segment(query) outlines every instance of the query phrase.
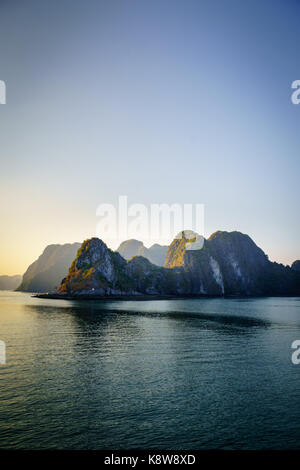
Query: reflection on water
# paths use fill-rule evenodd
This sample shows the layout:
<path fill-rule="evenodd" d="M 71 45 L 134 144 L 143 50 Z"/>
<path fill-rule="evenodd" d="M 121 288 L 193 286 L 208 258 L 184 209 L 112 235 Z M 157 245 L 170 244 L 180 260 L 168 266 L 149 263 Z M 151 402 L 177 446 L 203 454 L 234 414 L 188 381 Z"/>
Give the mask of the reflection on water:
<path fill-rule="evenodd" d="M 300 301 L 296 298 L 238 299 L 202 299 L 158 301 L 113 301 L 83 302 L 34 299 L 27 294 L 15 293 L 0 293 L 0 339 L 7 343 L 7 364 L 0 367 L 0 448 L 73 448 L 108 449 L 141 448 L 190 449 L 225 448 L 298 448 L 300 440 L 300 368 L 291 364 L 291 342 L 300 338 Z"/>

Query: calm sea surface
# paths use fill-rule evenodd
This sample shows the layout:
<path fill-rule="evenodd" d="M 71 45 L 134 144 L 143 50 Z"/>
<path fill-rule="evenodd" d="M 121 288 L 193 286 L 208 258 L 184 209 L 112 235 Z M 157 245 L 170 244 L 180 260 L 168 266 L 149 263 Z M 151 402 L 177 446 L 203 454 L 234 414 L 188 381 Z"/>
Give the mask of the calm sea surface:
<path fill-rule="evenodd" d="M 300 298 L 170 300 L 158 301 L 97 301 L 83 302 L 34 299 L 29 294 L 3 292 L 0 295 L 0 339 L 6 343 L 7 363 L 0 366 L 0 448 L 50 449 L 110 449 L 151 448 L 175 450 L 180 449 L 243 449 L 300 448 L 300 367 L 291 363 L 291 343 L 300 338 Z"/>

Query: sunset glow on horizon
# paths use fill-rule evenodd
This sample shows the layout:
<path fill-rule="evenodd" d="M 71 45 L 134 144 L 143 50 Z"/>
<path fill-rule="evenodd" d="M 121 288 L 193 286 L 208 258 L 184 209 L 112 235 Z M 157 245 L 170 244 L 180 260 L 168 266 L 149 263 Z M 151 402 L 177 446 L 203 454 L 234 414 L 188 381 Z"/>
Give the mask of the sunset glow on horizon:
<path fill-rule="evenodd" d="M 49 244 L 80 242 L 96 235 L 98 219 L 95 212 L 100 203 L 117 204 L 119 195 L 127 195 L 130 204 L 205 204 L 205 237 L 218 230 L 238 231 L 248 234 L 270 259 L 287 265 L 300 258 L 299 235 L 300 106 L 291 102 L 291 84 L 300 77 L 300 66 L 295 47 L 298 42 L 300 5 L 295 2 L 273 2 L 269 0 L 258 2 L 177 1 L 154 2 L 90 1 L 88 7 L 77 1 L 45 2 L 30 0 L 26 2 L 2 2 L 0 6 L 0 79 L 6 83 L 6 104 L 0 104 L 1 208 L 0 275 L 22 274 Z M 104 236 L 104 241 L 115 250 L 117 244 Z M 149 246 L 151 241 L 141 239 Z"/>

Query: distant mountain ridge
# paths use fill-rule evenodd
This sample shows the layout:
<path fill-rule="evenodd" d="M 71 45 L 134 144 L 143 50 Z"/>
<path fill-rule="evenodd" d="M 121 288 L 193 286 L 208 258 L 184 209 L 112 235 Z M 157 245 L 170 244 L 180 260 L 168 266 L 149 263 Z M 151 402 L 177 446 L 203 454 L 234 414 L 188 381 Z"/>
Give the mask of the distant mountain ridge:
<path fill-rule="evenodd" d="M 70 265 L 76 256 L 77 252 L 81 245 L 80 243 L 75 243 L 71 244 L 62 244 L 64 245 L 56 244 L 48 245 L 38 259 L 30 265 L 23 276 L 22 282 L 16 290 L 28 292 L 44 292 L 51 291 L 57 288 L 67 273 Z"/>
<path fill-rule="evenodd" d="M 22 279 L 22 276 L 20 275 L 11 275 L 13 276 L 5 275 L 1 275 L 0 278 L 0 290 L 15 290 L 20 283 Z"/>
<path fill-rule="evenodd" d="M 116 251 L 125 259 L 128 260 L 134 256 L 142 256 L 149 260 L 152 263 L 159 266 L 163 266 L 165 261 L 166 254 L 169 246 L 165 246 L 157 244 L 153 244 L 151 247 L 147 248 L 144 246 L 143 242 L 133 239 L 125 241 L 121 243 L 119 247 Z"/>
<path fill-rule="evenodd" d="M 184 231 L 172 241 L 167 253 L 165 267 L 156 266 L 143 256 L 135 256 L 126 261 L 120 254 L 109 249 L 101 239 L 93 238 L 85 241 L 82 245 L 66 276 L 58 290 L 59 295 L 67 295 L 73 297 L 88 296 L 151 295 L 169 295 L 173 296 L 188 295 L 211 295 L 215 296 L 234 295 L 244 296 L 277 295 L 300 295 L 300 273 L 288 267 L 275 263 L 270 262 L 267 256 L 252 240 L 249 236 L 238 232 L 224 232 L 218 231 L 206 240 L 196 234 L 191 240 Z"/>

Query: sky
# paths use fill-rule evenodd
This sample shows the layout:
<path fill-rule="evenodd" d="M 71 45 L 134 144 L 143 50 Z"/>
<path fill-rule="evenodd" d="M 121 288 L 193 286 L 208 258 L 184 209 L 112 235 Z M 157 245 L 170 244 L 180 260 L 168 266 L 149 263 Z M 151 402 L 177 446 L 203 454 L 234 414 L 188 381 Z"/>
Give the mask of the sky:
<path fill-rule="evenodd" d="M 95 235 L 98 221 L 96 210 L 100 203 L 117 204 L 119 195 L 127 195 L 129 204 L 176 203 L 205 204 L 205 237 L 217 230 L 238 230 L 249 235 L 273 260 L 286 264 L 300 258 L 299 232 L 300 106 L 291 103 L 291 83 L 300 78 L 299 29 L 300 0 L 255 0 L 244 2 L 237 0 L 43 0 L 0 0 L 0 80 L 6 81 L 6 105 L 0 104 L 0 216 L 1 220 L 0 247 L 0 274 L 22 274 L 48 244 L 81 241 Z"/>

